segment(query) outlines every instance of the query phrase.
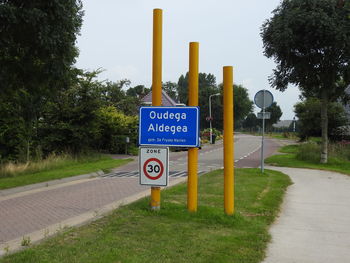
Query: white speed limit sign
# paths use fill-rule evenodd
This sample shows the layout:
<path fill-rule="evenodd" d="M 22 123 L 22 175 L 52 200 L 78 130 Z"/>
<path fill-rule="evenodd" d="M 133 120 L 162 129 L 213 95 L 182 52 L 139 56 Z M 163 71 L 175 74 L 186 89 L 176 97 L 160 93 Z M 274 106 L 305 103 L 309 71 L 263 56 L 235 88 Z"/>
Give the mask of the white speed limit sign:
<path fill-rule="evenodd" d="M 169 164 L 169 147 L 159 147 L 153 146 L 155 147 L 144 146 L 146 147 L 139 147 L 139 165 L 140 183 L 141 185 L 162 186 L 168 186 Z"/>

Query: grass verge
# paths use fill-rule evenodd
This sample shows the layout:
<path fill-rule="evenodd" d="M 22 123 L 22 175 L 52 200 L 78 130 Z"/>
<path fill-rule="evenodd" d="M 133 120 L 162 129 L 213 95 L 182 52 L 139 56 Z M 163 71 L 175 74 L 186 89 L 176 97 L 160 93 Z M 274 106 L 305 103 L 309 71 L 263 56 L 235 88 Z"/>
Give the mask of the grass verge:
<path fill-rule="evenodd" d="M 145 198 L 116 210 L 111 214 L 88 225 L 68 230 L 44 242 L 12 255 L 8 255 L 0 259 L 0 263 L 17 263 L 21 262 L 32 263 L 49 262 L 53 263 L 78 262 L 90 263 L 101 262 L 206 262 L 260 262 L 264 257 L 267 244 L 270 239 L 268 228 L 278 213 L 285 190 L 290 183 L 289 177 L 279 172 L 266 170 L 262 176 L 259 169 L 237 169 L 235 174 L 236 190 L 236 211 L 234 216 L 225 216 L 223 210 L 223 171 L 219 170 L 200 177 L 199 182 L 199 205 L 197 213 L 188 213 L 185 207 L 186 201 L 186 184 L 182 184 L 169 189 L 162 191 L 162 202 L 160 211 L 155 212 L 148 209 L 149 198 Z"/>
<path fill-rule="evenodd" d="M 287 153 L 287 154 L 271 156 L 265 159 L 265 163 L 270 165 L 277 166 L 289 167 L 314 169 L 325 170 L 333 171 L 345 174 L 350 175 L 350 162 L 341 161 L 335 158 L 329 158 L 328 164 L 323 164 L 306 160 L 297 159 L 297 153 L 299 145 L 291 145 L 282 147 L 279 151 L 283 153 Z"/>
<path fill-rule="evenodd" d="M 298 137 L 294 134 L 296 133 L 290 132 L 284 132 L 282 133 L 267 133 L 266 136 L 269 136 L 267 137 L 283 140 L 294 140 L 294 141 L 298 140 Z"/>
<path fill-rule="evenodd" d="M 95 156 L 93 157 L 83 158 L 76 160 L 69 159 L 62 161 L 60 161 L 59 165 L 40 171 L 34 172 L 19 173 L 18 175 L 13 175 L 5 177 L 0 177 L 0 190 L 5 189 L 37 183 L 79 175 L 94 172 L 101 170 L 107 171 L 111 169 L 120 166 L 132 160 L 130 159 L 122 159 L 124 160 L 113 159 L 108 156 Z"/>
<path fill-rule="evenodd" d="M 265 136 L 268 137 L 276 139 L 285 140 L 291 140 L 296 141 L 299 139 L 294 132 L 265 132 Z M 262 135 L 261 132 L 242 132 L 245 134 L 256 136 L 260 136 Z"/>

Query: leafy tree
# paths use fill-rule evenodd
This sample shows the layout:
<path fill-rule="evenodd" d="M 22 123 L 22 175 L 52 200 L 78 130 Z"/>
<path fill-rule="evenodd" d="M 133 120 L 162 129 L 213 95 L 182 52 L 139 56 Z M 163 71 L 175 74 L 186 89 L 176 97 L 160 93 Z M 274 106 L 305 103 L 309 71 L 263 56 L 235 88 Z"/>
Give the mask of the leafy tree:
<path fill-rule="evenodd" d="M 220 91 L 216 83 L 216 79 L 213 74 L 199 73 L 199 78 L 198 82 L 199 88 L 199 95 L 200 117 L 200 123 L 201 129 L 208 127 L 205 120 L 208 115 L 209 117 L 209 96 L 212 94 L 219 93 Z M 178 97 L 180 102 L 187 104 L 188 102 L 188 78 L 189 76 L 187 72 L 186 76 L 181 75 L 179 79 L 177 87 L 177 91 Z M 220 107 L 215 109 L 212 107 L 213 119 L 214 117 L 213 125 L 220 125 L 214 127 L 221 129 L 223 124 L 220 124 L 220 120 L 222 120 L 222 113 L 220 116 L 220 108 L 221 106 L 220 99 L 215 96 L 212 100 L 212 105 L 215 105 L 215 107 Z"/>
<path fill-rule="evenodd" d="M 70 67 L 75 61 L 78 52 L 75 46 L 76 36 L 80 30 L 83 12 L 81 10 L 82 6 L 81 1 L 77 0 L 57 1 L 48 1 L 44 0 L 28 1 L 23 0 L 15 1 L 7 1 L 1 1 L 0 10 L 0 82 L 2 86 L 1 92 L 24 88 L 31 93 L 34 91 L 39 92 L 47 91 L 48 87 L 57 86 L 57 81 L 67 79 Z"/>
<path fill-rule="evenodd" d="M 235 127 L 241 127 L 242 125 L 242 121 L 246 118 L 248 114 L 252 112 L 253 108 L 253 103 L 249 98 L 248 90 L 242 86 L 240 85 L 234 85 L 234 109 Z"/>
<path fill-rule="evenodd" d="M 175 101 L 177 102 L 178 101 L 177 88 L 178 90 L 177 84 L 173 82 L 168 81 L 164 83 L 163 83 L 162 87 L 165 92 Z"/>
<path fill-rule="evenodd" d="M 243 120 L 247 117 L 248 114 L 252 112 L 253 108 L 253 103 L 249 98 L 248 90 L 241 85 L 235 85 L 234 83 L 233 87 L 234 91 L 233 90 L 234 96 L 234 125 L 236 129 L 241 128 Z M 221 97 L 220 107 L 217 113 L 216 114 L 220 115 L 219 121 L 220 123 L 218 127 L 222 127 L 223 119 L 223 106 L 222 99 Z M 223 86 L 221 83 L 219 86 L 222 94 L 223 92 Z"/>
<path fill-rule="evenodd" d="M 178 84 L 177 88 L 178 102 L 181 103 L 187 104 L 188 96 L 188 74 L 187 72 L 186 76 L 182 75 L 180 77 L 177 84 Z"/>
<path fill-rule="evenodd" d="M 208 127 L 205 122 L 207 116 L 209 116 L 209 96 L 213 94 L 220 93 L 220 91 L 216 84 L 216 79 L 213 74 L 199 73 L 199 95 L 200 117 L 200 123 L 201 129 Z M 217 129 L 222 129 L 222 120 L 223 116 L 219 113 L 223 111 L 222 110 L 221 96 L 219 97 L 217 96 L 212 98 L 212 115 L 213 119 L 212 124 Z"/>
<path fill-rule="evenodd" d="M 106 106 L 113 106 L 120 111 L 127 115 L 138 115 L 138 108 L 140 105 L 140 99 L 150 90 L 141 85 L 139 85 L 134 87 L 130 87 L 130 80 L 125 79 L 120 81 L 116 82 L 107 81 L 105 84 L 101 85 L 101 94 L 102 98 L 101 98 Z"/>
<path fill-rule="evenodd" d="M 323 107 L 321 108 L 322 140 L 321 162 L 326 164 L 328 156 L 328 116 L 327 112 L 328 104 L 345 95 L 344 90 L 349 83 L 350 75 L 350 21 L 349 17 L 350 11 L 350 2 L 334 0 L 283 0 L 279 6 L 273 11 L 273 16 L 263 24 L 261 34 L 264 45 L 264 53 L 268 58 L 273 58 L 278 65 L 270 79 L 271 86 L 284 92 L 289 83 L 297 85 L 305 97 L 316 97 L 321 99 Z"/>
<path fill-rule="evenodd" d="M 117 82 L 107 81 L 105 84 L 101 85 L 101 93 L 102 99 L 105 103 L 107 105 L 116 105 L 125 98 L 126 95 L 124 90 L 122 89 L 129 86 L 130 85 L 130 81 L 125 79 Z M 101 72 L 99 71 L 94 71 L 96 72 L 96 76 Z"/>
<path fill-rule="evenodd" d="M 278 106 L 276 102 L 273 102 L 269 108 L 268 106 L 265 110 L 266 112 L 270 112 L 270 119 L 265 119 L 265 122 L 266 130 L 271 131 L 272 129 L 273 124 L 277 123 L 280 119 L 281 115 L 282 117 L 282 112 L 280 107 Z"/>
<path fill-rule="evenodd" d="M 25 123 L 16 106 L 13 102 L 14 100 L 18 100 L 18 96 L 13 96 L 11 101 L 7 100 L 0 96 L 0 160 L 8 159 L 9 160 L 15 160 L 19 159 L 23 161 L 27 160 L 26 153 L 27 148 L 25 135 L 26 133 Z"/>
<path fill-rule="evenodd" d="M 216 79 L 214 75 L 213 74 L 199 73 L 198 79 L 199 91 L 199 101 L 203 95 L 206 95 L 208 101 L 209 95 L 219 92 L 218 87 L 217 89 Z M 188 85 L 189 73 L 187 72 L 185 76 L 181 75 L 178 81 L 177 87 L 177 91 L 179 102 L 186 104 L 188 103 Z M 207 105 L 208 103 L 209 102 L 203 103 L 198 102 L 202 105 Z"/>
<path fill-rule="evenodd" d="M 258 120 L 256 115 L 253 113 L 249 113 L 245 119 L 244 120 L 242 124 L 245 129 L 247 129 L 251 132 L 256 130 L 256 128 L 260 125 L 260 121 Z"/>
<path fill-rule="evenodd" d="M 14 154 L 26 151 L 27 160 L 29 160 L 30 148 L 34 147 L 34 140 L 37 134 L 38 122 L 42 106 L 47 98 L 64 86 L 68 85 L 70 77 L 70 67 L 75 61 L 78 52 L 75 46 L 76 36 L 80 30 L 83 15 L 81 0 L 51 1 L 40 0 L 34 1 L 12 1 L 6 0 L 0 3 L 0 96 L 3 101 L 10 101 L 13 105 L 13 114 L 24 126 L 19 130 L 23 131 L 17 139 L 16 148 L 22 148 L 15 151 L 9 150 Z M 16 122 L 5 118 L 0 122 L 6 122 L 7 130 L 14 130 L 16 126 L 11 126 Z"/>
<path fill-rule="evenodd" d="M 126 94 L 128 96 L 135 97 L 139 98 L 139 99 L 143 97 L 150 92 L 150 89 L 145 87 L 144 85 L 138 85 L 132 88 L 127 89 Z"/>
<path fill-rule="evenodd" d="M 294 105 L 294 110 L 298 119 L 298 123 L 299 137 L 304 140 L 311 136 L 321 136 L 321 120 L 319 112 L 320 112 L 323 105 L 319 99 L 314 98 L 310 98 L 305 100 Z M 346 125 L 348 121 L 344 108 L 340 103 L 329 103 L 327 109 L 329 121 L 329 128 L 330 134 L 334 134 L 338 127 Z"/>
<path fill-rule="evenodd" d="M 98 114 L 99 108 L 103 105 L 101 99 L 101 83 L 95 80 L 96 72 L 85 72 L 76 69 L 73 73 L 77 76 L 71 81 L 71 85 L 65 89 L 61 89 L 58 94 L 46 102 L 45 106 L 40 119 L 39 126 L 39 136 L 40 144 L 45 154 L 52 152 L 69 152 L 75 154 L 90 150 L 93 146 L 95 142 L 99 137 L 99 129 Z"/>
<path fill-rule="evenodd" d="M 139 113 L 139 108 L 141 104 L 141 100 L 137 97 L 131 97 L 127 96 L 121 100 L 115 106 L 119 111 L 124 113 L 125 115 L 132 116 L 137 116 Z"/>
<path fill-rule="evenodd" d="M 216 82 L 215 76 L 213 74 L 199 73 L 199 95 L 200 117 L 200 121 L 201 129 L 208 128 L 209 125 L 205 118 L 209 116 L 209 97 L 210 95 L 219 93 L 222 94 L 222 83 L 218 86 Z M 240 85 L 234 85 L 234 95 L 235 127 L 240 127 L 243 120 L 253 109 L 253 102 L 249 98 L 248 90 Z M 221 130 L 223 127 L 223 109 L 222 96 L 215 96 L 211 98 L 212 114 L 213 119 L 212 122 L 213 127 Z M 178 82 L 177 91 L 180 101 L 187 103 L 188 97 L 188 72 L 185 76 L 181 75 Z"/>
<path fill-rule="evenodd" d="M 46 103 L 40 119 L 39 142 L 45 155 L 51 152 L 69 152 L 73 154 L 78 154 L 93 150 L 98 150 L 114 152 L 124 152 L 125 146 L 125 137 L 128 136 L 136 140 L 137 113 L 129 111 L 137 108 L 138 97 L 126 96 L 122 88 L 127 82 L 123 80 L 117 83 L 109 82 L 104 83 L 97 80 L 98 71 L 86 72 L 76 69 L 72 72 L 72 80 L 68 88 L 60 90 L 59 94 Z M 124 112 L 119 109 L 123 108 Z"/>

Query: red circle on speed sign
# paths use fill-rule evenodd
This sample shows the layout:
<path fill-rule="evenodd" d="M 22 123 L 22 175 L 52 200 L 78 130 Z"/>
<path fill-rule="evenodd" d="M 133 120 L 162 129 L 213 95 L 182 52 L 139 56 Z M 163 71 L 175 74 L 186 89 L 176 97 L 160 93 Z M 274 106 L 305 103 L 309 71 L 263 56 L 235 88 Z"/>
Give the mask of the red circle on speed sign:
<path fill-rule="evenodd" d="M 155 158 L 150 158 L 144 163 L 143 167 L 143 171 L 146 177 L 152 180 L 156 180 L 160 178 L 162 175 L 164 171 L 164 167 L 162 163 L 159 159 Z M 149 174 L 151 173 L 155 173 L 156 175 L 154 176 Z M 151 162 L 155 162 L 156 164 L 154 165 L 153 166 Z"/>

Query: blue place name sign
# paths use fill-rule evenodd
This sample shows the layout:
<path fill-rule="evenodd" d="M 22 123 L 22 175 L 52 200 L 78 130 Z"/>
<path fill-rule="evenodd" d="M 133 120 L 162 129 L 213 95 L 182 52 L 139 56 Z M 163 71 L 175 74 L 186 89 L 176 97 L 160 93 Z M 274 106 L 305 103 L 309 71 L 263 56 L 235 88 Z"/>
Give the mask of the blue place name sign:
<path fill-rule="evenodd" d="M 199 147 L 199 107 L 140 107 L 139 124 L 139 145 L 160 145 L 167 146 L 190 147 Z"/>

